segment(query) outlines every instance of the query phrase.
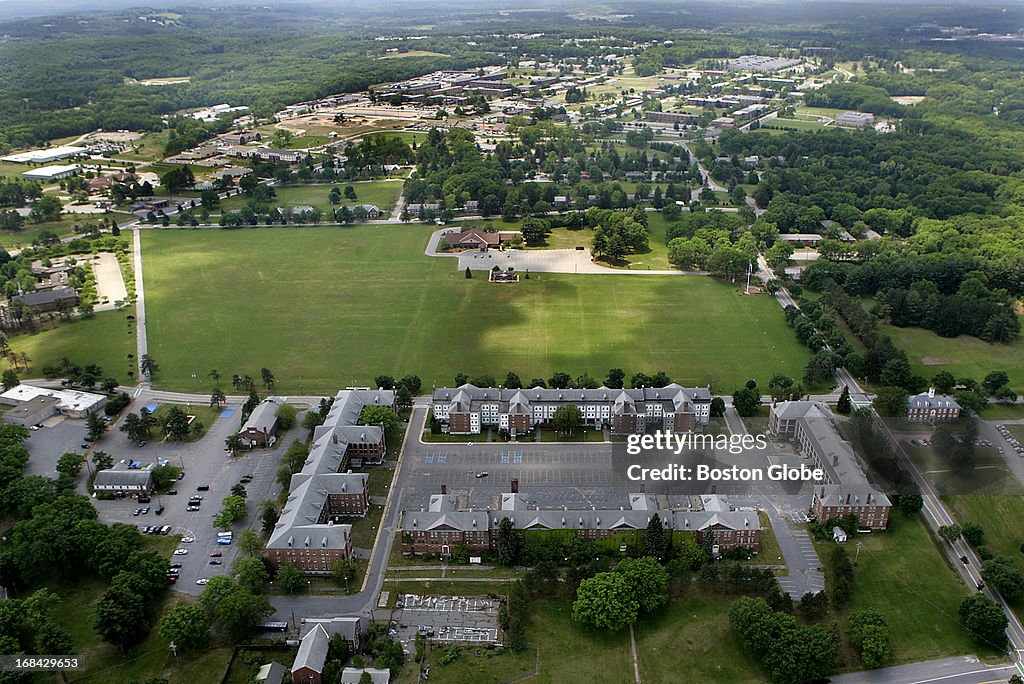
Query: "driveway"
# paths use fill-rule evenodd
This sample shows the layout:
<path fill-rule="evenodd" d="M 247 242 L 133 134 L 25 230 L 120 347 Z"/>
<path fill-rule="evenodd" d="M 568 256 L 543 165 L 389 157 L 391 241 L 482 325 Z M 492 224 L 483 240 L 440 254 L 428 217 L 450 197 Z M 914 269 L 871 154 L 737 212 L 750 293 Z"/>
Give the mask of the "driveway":
<path fill-rule="evenodd" d="M 95 307 L 96 311 L 114 310 L 116 302 L 127 300 L 127 290 L 120 266 L 115 255 L 110 252 L 104 252 L 97 255 L 92 262 L 92 267 L 96 278 L 97 296 L 100 303 Z"/>

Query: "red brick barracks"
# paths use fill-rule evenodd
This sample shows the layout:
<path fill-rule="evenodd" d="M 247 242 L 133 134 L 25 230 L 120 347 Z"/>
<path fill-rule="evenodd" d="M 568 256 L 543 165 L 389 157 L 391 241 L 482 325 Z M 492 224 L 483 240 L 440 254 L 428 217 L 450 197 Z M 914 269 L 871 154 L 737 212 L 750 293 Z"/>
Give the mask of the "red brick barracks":
<path fill-rule="evenodd" d="M 339 523 L 341 519 L 365 515 L 370 507 L 366 474 L 347 471 L 351 464 L 382 463 L 386 452 L 384 433 L 380 426 L 356 425 L 362 408 L 367 405 L 383 405 L 394 409 L 395 393 L 390 390 L 343 390 L 338 393 L 325 422 L 314 431 L 312 447 L 302 470 L 292 477 L 289 496 L 266 546 L 265 555 L 276 569 L 288 561 L 310 574 L 328 574 L 335 559 L 351 556 L 351 525 Z"/>
<path fill-rule="evenodd" d="M 711 396 L 708 388 L 687 388 L 674 384 L 659 388 L 619 389 L 516 389 L 482 388 L 467 383 L 457 388 L 436 388 L 433 393 L 432 408 L 434 416 L 442 425 L 442 430 L 451 434 L 477 434 L 491 427 L 513 437 L 527 433 L 535 427 L 550 424 L 557 409 L 564 405 L 577 405 L 584 425 L 599 429 L 608 427 L 613 434 L 638 434 L 657 429 L 680 433 L 702 430 L 709 420 Z"/>
<path fill-rule="evenodd" d="M 628 494 L 628 506 L 614 509 L 542 509 L 528 503 L 527 497 L 517 492 L 517 485 L 513 480 L 513 492 L 501 494 L 500 507 L 483 510 L 460 509 L 458 496 L 449 495 L 443 487 L 442 493 L 432 495 L 427 509 L 403 511 L 401 524 L 403 553 L 434 553 L 449 554 L 457 545 L 466 544 L 473 553 L 493 548 L 501 520 L 508 517 L 514 528 L 526 532 L 552 530 L 573 530 L 583 538 L 596 539 L 619 533 L 645 530 L 655 513 L 660 516 L 666 529 L 693 532 L 699 544 L 709 534 L 720 552 L 740 547 L 757 551 L 759 547 L 761 528 L 756 511 L 733 511 L 723 498 L 712 495 L 701 496 L 694 504 L 695 510 L 660 509 L 656 497 L 643 493 Z"/>

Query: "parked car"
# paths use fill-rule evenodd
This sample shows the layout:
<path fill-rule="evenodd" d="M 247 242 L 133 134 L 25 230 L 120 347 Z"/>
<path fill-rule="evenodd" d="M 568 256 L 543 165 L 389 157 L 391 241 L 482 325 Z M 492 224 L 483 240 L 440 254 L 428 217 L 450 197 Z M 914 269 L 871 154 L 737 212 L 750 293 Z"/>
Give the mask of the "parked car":
<path fill-rule="evenodd" d="M 189 511 L 199 511 L 201 506 L 193 504 L 191 504 L 187 506 L 186 510 Z"/>
<path fill-rule="evenodd" d="M 186 536 L 182 538 L 181 542 L 184 543 L 191 543 L 195 541 L 195 538 L 192 536 Z"/>
<path fill-rule="evenodd" d="M 210 485 L 206 484 L 205 485 L 201 485 L 197 486 L 197 491 L 209 491 L 210 489 Z"/>
<path fill-rule="evenodd" d="M 138 442 L 137 443 L 137 447 L 143 447 L 147 444 L 146 443 L 145 441 L 140 441 Z"/>
<path fill-rule="evenodd" d="M 483 478 L 488 476 L 490 474 L 486 471 L 483 471 L 476 473 L 475 477 L 478 478 Z"/>
<path fill-rule="evenodd" d="M 205 578 L 200 578 L 196 580 L 196 584 L 199 585 L 205 585 L 209 583 L 209 579 Z"/>
<path fill-rule="evenodd" d="M 150 512 L 150 508 L 149 506 L 145 506 L 141 511 L 143 515 L 147 514 Z"/>
<path fill-rule="evenodd" d="M 217 540 L 217 544 L 222 545 L 231 545 L 233 540 L 229 537 L 226 538 L 218 538 Z"/>
<path fill-rule="evenodd" d="M 163 511 L 165 510 L 163 505 L 159 505 L 155 510 L 154 513 L 157 515 L 162 515 Z"/>
<path fill-rule="evenodd" d="M 173 555 L 186 555 L 189 553 L 188 549 L 183 549 L 179 548 L 179 549 L 174 550 Z"/>
<path fill-rule="evenodd" d="M 216 551 L 217 552 L 212 552 L 210 555 L 210 557 L 222 557 L 222 552 Z"/>
<path fill-rule="evenodd" d="M 222 560 L 214 558 L 209 560 L 209 565 L 220 565 L 222 564 Z"/>
<path fill-rule="evenodd" d="M 167 492 L 168 495 L 177 495 L 177 493 L 178 493 L 176 489 L 172 489 Z"/>
<path fill-rule="evenodd" d="M 177 478 L 178 480 L 182 480 L 183 479 L 185 475 L 185 471 L 180 471 L 178 474 Z"/>
<path fill-rule="evenodd" d="M 137 508 L 133 510 L 133 515 L 136 516 L 140 515 L 142 509 L 141 508 Z"/>

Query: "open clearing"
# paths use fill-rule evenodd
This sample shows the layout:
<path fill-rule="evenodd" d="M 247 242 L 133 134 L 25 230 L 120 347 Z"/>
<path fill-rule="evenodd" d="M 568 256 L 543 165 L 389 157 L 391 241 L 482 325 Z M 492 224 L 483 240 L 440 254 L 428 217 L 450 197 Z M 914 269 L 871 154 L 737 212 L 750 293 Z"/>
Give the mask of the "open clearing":
<path fill-rule="evenodd" d="M 809 352 L 797 344 L 777 305 L 768 298 L 744 297 L 735 286 L 699 276 L 538 275 L 514 285 L 491 285 L 480 274 L 468 281 L 449 259 L 430 259 L 422 254 L 431 228 L 414 224 L 338 227 L 143 232 L 150 353 L 161 365 L 158 385 L 192 390 L 191 373 L 200 375 L 200 391 L 209 390 L 208 370 L 257 376 L 262 366 L 275 370 L 281 391 L 325 391 L 352 384 L 368 384 L 376 374 L 419 373 L 425 385 L 451 383 L 455 373 L 489 373 L 499 378 L 511 369 L 526 378 L 548 376 L 557 370 L 603 378 L 610 367 L 623 367 L 628 373 L 666 371 L 674 380 L 730 391 L 752 377 L 765 384 L 773 371 L 800 377 Z"/>
<path fill-rule="evenodd" d="M 292 186 L 275 186 L 276 198 L 268 203 L 272 206 L 281 207 L 312 206 L 319 209 L 326 215 L 324 220 L 328 220 L 334 209 L 343 205 L 352 207 L 358 204 L 374 204 L 384 212 L 389 212 L 394 205 L 404 185 L 399 181 L 369 181 L 362 182 Z M 330 203 L 329 198 L 332 187 L 338 187 L 342 192 L 350 184 L 354 189 L 357 199 L 353 200 L 346 198 L 343 193 L 341 204 L 335 206 Z M 220 202 L 221 211 L 243 208 L 249 200 L 245 195 L 236 195 Z"/>
<path fill-rule="evenodd" d="M 992 370 L 1004 370 L 1009 376 L 1011 387 L 1020 388 L 1024 383 L 1024 338 L 1019 338 L 1011 344 L 990 344 L 978 338 L 964 335 L 954 338 L 945 338 L 923 328 L 900 328 L 884 324 L 879 330 L 892 337 L 897 347 L 906 350 L 914 372 L 930 379 L 939 371 L 947 370 L 957 377 L 972 377 L 980 382 Z"/>

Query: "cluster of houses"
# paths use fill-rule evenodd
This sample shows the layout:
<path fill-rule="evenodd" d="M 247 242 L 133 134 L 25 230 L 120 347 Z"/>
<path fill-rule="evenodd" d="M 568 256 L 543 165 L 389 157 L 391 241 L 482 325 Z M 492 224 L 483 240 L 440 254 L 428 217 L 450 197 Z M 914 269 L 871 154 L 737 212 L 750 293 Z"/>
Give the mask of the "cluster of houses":
<path fill-rule="evenodd" d="M 357 424 L 364 406 L 382 406 L 395 410 L 395 394 L 394 390 L 347 389 L 338 392 L 323 424 L 315 429 L 309 454 L 301 470 L 292 477 L 288 499 L 266 545 L 265 556 L 275 568 L 289 562 L 309 574 L 328 574 L 335 560 L 352 555 L 352 525 L 339 522 L 345 518 L 365 516 L 370 507 L 367 474 L 350 472 L 350 466 L 382 463 L 386 454 L 385 432 L 381 426 Z"/>
<path fill-rule="evenodd" d="M 609 429 L 612 434 L 639 434 L 655 429 L 684 433 L 702 429 L 709 422 L 711 397 L 709 388 L 686 388 L 674 383 L 658 388 L 615 389 L 604 387 L 593 389 L 549 389 L 537 387 L 528 389 L 481 388 L 468 383 L 456 388 L 434 388 L 431 409 L 443 432 L 451 434 L 477 434 L 489 429 L 495 429 L 514 438 L 525 434 L 537 427 L 551 424 L 558 407 L 572 405 L 579 409 L 582 425 L 600 429 Z"/>

